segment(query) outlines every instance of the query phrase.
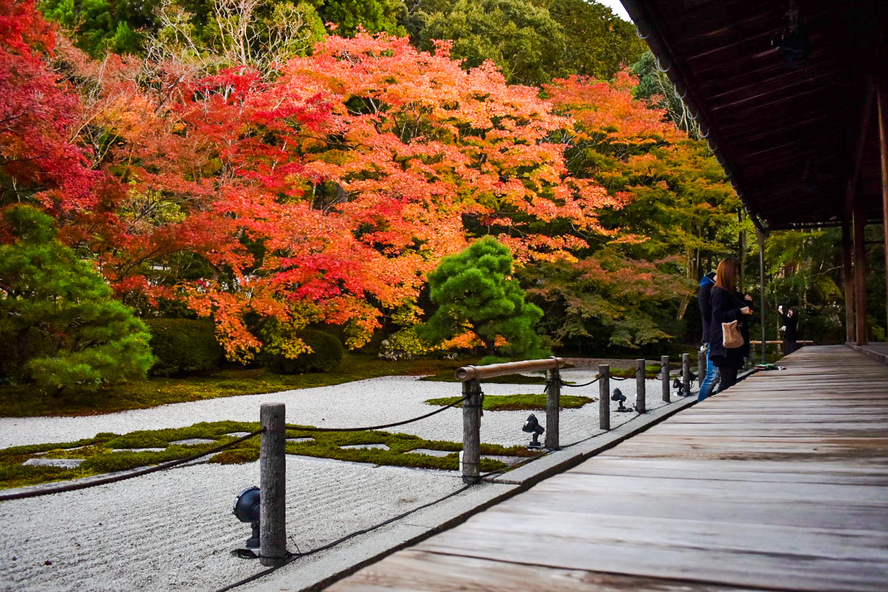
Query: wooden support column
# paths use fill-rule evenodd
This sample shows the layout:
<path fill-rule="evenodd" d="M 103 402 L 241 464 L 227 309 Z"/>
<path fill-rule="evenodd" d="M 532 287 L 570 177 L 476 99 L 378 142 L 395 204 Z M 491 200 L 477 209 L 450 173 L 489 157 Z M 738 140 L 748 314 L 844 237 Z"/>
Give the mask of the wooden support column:
<path fill-rule="evenodd" d="M 867 84 L 853 158 L 853 170 L 847 182 L 844 204 L 845 219 L 843 225 L 843 277 L 846 302 L 846 337 L 849 343 L 865 344 L 867 340 L 865 302 L 866 298 L 864 237 L 863 226 L 865 222 L 857 197 L 857 189 L 866 143 L 867 132 L 869 128 L 876 94 L 874 83 Z M 864 306 L 860 307 L 862 301 Z"/>
<path fill-rule="evenodd" d="M 609 389 L 610 365 L 599 365 L 599 428 L 603 430 L 610 430 L 610 393 Z"/>
<path fill-rule="evenodd" d="M 559 422 L 561 387 L 561 382 L 560 371 L 557 367 L 548 371 L 546 421 L 546 430 L 545 445 L 548 450 L 560 450 L 560 437 Z"/>
<path fill-rule="evenodd" d="M 280 566 L 287 562 L 286 539 L 286 466 L 285 448 L 286 444 L 285 405 L 281 403 L 265 403 L 260 406 L 260 422 L 264 430 L 261 439 L 260 452 L 260 563 L 264 566 Z"/>
<path fill-rule="evenodd" d="M 765 285 L 765 252 L 767 233 L 763 230 L 757 230 L 757 239 L 759 244 L 760 292 L 760 304 L 761 308 L 760 312 L 761 334 L 762 349 L 760 361 L 763 364 L 767 363 L 767 342 L 766 321 L 767 315 Z M 754 348 L 750 346 L 750 350 L 754 360 L 755 356 Z"/>
<path fill-rule="evenodd" d="M 867 313 L 866 266 L 865 237 L 864 230 L 866 221 L 864 212 L 859 200 L 855 200 L 853 211 L 853 233 L 854 253 L 855 317 L 856 335 L 855 344 L 864 345 L 868 344 Z"/>
<path fill-rule="evenodd" d="M 886 267 L 888 271 L 888 78 L 884 77 L 877 81 L 877 103 L 881 164 L 881 179 L 884 249 Z M 888 319 L 888 272 L 886 272 L 886 315 Z"/>
<path fill-rule="evenodd" d="M 462 392 L 464 397 L 463 408 L 463 438 L 464 446 L 460 460 L 463 482 L 467 484 L 477 484 L 481 482 L 480 469 L 480 422 L 482 407 L 482 393 L 479 379 L 464 380 Z"/>
<path fill-rule="evenodd" d="M 853 252 L 852 229 L 850 220 L 844 220 L 842 226 L 842 254 L 843 268 L 842 273 L 845 304 L 846 343 L 856 343 L 855 299 L 853 267 Z"/>

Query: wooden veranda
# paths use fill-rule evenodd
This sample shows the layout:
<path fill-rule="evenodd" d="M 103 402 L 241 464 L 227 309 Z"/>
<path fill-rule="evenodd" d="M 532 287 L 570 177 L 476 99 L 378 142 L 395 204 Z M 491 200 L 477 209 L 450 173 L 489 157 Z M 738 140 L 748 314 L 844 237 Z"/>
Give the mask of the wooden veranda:
<path fill-rule="evenodd" d="M 459 526 L 399 552 L 327 588 L 335 592 L 495 590 L 602 591 L 647 590 L 683 592 L 756 590 L 884 592 L 888 587 L 888 366 L 844 346 L 805 347 L 780 362 L 787 369 L 757 373 L 739 384 L 662 422 L 645 432 L 474 517 Z"/>

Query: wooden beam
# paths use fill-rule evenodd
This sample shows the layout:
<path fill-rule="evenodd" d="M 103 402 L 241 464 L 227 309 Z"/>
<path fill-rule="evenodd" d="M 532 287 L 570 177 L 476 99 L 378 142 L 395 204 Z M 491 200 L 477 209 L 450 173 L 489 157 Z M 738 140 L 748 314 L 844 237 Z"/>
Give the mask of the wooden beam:
<path fill-rule="evenodd" d="M 888 80 L 883 76 L 877 83 L 877 103 L 881 165 L 881 179 L 884 249 L 886 267 L 888 271 Z M 888 272 L 886 275 L 886 318 L 888 318 Z"/>
<path fill-rule="evenodd" d="M 874 89 L 872 84 L 868 84 L 864 100 L 863 109 L 861 115 L 861 124 L 856 138 L 857 142 L 851 168 L 852 172 L 848 180 L 847 191 L 845 197 L 845 209 L 846 213 L 852 212 L 857 190 L 857 184 L 859 177 L 862 163 L 867 132 L 870 122 L 870 117 L 874 95 Z"/>
<path fill-rule="evenodd" d="M 854 249 L 855 303 L 856 337 L 855 344 L 864 345 L 868 344 L 867 315 L 866 260 L 864 231 L 866 222 L 866 217 L 861 200 L 855 200 L 853 211 L 853 237 Z"/>
<path fill-rule="evenodd" d="M 846 342 L 851 343 L 856 342 L 856 327 L 854 309 L 855 302 L 854 289 L 854 280 L 852 262 L 853 245 L 850 219 L 845 219 L 842 224 L 842 256 L 843 266 L 842 273 L 845 304 Z"/>

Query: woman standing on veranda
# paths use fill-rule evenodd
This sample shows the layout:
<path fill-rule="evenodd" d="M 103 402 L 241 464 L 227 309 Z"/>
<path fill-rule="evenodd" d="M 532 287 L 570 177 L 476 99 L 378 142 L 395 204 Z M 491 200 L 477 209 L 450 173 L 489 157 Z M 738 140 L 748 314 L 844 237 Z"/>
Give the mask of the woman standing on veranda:
<path fill-rule="evenodd" d="M 709 329 L 710 358 L 719 370 L 721 377 L 719 392 L 723 391 L 736 383 L 737 375 L 749 353 L 749 330 L 746 318 L 754 313 L 737 290 L 739 279 L 739 263 L 733 259 L 725 259 L 719 263 L 716 273 L 716 282 L 711 291 L 711 321 Z M 741 347 L 729 349 L 725 348 L 722 327 L 722 323 L 738 320 L 745 342 Z"/>

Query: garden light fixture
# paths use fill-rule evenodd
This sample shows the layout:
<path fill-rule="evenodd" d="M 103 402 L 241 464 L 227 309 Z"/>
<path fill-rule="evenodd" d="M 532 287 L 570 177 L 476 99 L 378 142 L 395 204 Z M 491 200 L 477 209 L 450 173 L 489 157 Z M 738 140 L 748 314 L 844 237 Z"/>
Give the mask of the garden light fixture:
<path fill-rule="evenodd" d="M 240 521 L 251 523 L 252 529 L 252 535 L 246 542 L 246 546 L 247 550 L 258 550 L 260 546 L 260 488 L 253 486 L 241 492 L 237 497 L 234 507 L 233 513 Z"/>
<path fill-rule="evenodd" d="M 611 399 L 613 401 L 618 402 L 618 408 L 615 410 L 618 412 L 630 412 L 633 410 L 624 406 L 624 403 L 627 399 L 625 395 L 623 395 L 620 389 L 616 388 L 613 392 Z"/>
<path fill-rule="evenodd" d="M 533 438 L 528 447 L 532 449 L 540 449 L 544 446 L 539 442 L 538 438 L 545 430 L 539 423 L 535 415 L 531 414 L 527 419 L 522 429 L 525 432 L 533 434 Z"/>

